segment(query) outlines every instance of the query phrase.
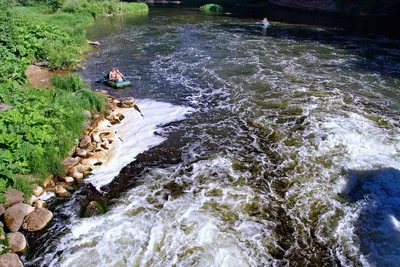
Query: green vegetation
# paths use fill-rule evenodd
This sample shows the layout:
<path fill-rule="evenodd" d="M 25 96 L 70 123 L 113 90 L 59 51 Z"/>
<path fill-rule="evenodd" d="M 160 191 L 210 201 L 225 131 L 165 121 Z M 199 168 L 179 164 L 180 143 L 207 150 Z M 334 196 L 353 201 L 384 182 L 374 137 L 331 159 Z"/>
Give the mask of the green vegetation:
<path fill-rule="evenodd" d="M 90 14 L 94 17 L 101 15 L 114 13 L 112 14 L 123 13 L 129 13 L 141 11 L 148 11 L 148 6 L 144 3 L 122 3 L 117 0 L 99 0 L 101 1 L 92 0 L 86 1 L 88 0 L 66 0 L 61 9 L 63 12 L 73 13 Z"/>
<path fill-rule="evenodd" d="M 214 4 L 210 3 L 212 4 L 207 4 L 200 7 L 200 11 L 201 10 L 208 12 L 222 12 L 224 11 L 222 7 L 222 6 L 215 4 Z"/>
<path fill-rule="evenodd" d="M 73 74 L 66 77 L 53 77 L 53 87 L 47 89 L 33 88 L 26 84 L 25 68 L 33 62 L 42 62 L 51 69 L 67 69 L 75 65 L 80 59 L 82 53 L 88 49 L 86 42 L 84 27 L 93 23 L 95 16 L 111 12 L 115 13 L 120 12 L 120 3 L 114 0 L 108 1 L 38 0 L 20 0 L 13 2 L 6 0 L 0 0 L 0 62 L 0 70 L 3 75 L 0 78 L 0 104 L 9 106 L 6 110 L 0 112 L 0 202 L 4 201 L 3 192 L 8 188 L 15 188 L 21 190 L 26 196 L 31 193 L 31 182 L 40 183 L 49 173 L 62 174 L 60 162 L 68 153 L 82 133 L 85 117 L 82 111 L 103 112 L 105 105 L 105 98 L 87 88 L 82 79 L 77 75 Z M 147 4 L 123 3 L 122 8 L 124 13 L 148 10 Z"/>
<path fill-rule="evenodd" d="M 99 94 L 85 88 L 81 78 L 76 75 L 71 75 L 65 78 L 59 77 L 54 78 L 54 87 L 49 89 L 37 88 L 28 88 L 20 89 L 11 94 L 3 95 L 5 102 L 13 107 L 0 113 L 0 148 L 0 169 L 6 170 L 0 174 L 1 179 L 6 181 L 8 185 L 25 191 L 30 189 L 22 180 L 16 178 L 15 174 L 27 175 L 35 174 L 36 179 L 43 178 L 50 173 L 62 174 L 60 163 L 74 144 L 74 140 L 80 137 L 83 130 L 84 115 L 82 110 L 100 111 L 104 110 L 104 101 Z"/>

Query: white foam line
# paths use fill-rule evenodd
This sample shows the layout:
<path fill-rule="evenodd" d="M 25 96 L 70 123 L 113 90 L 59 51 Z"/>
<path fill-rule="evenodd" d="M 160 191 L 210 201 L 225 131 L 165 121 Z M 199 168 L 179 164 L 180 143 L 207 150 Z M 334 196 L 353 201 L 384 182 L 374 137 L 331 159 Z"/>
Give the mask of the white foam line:
<path fill-rule="evenodd" d="M 143 117 L 134 109 L 121 109 L 120 111 L 126 118 L 119 124 L 112 126 L 112 130 L 115 130 L 117 134 L 122 140 L 115 140 L 116 149 L 115 153 L 110 161 L 106 164 L 94 170 L 92 174 L 85 180 L 91 183 L 98 189 L 102 186 L 111 182 L 113 178 L 117 176 L 122 168 L 134 160 L 137 155 L 163 142 L 166 138 L 153 134 L 160 126 L 183 118 L 194 111 L 192 108 L 173 105 L 168 103 L 153 101 L 155 100 L 138 100 L 137 104 L 144 115 Z"/>

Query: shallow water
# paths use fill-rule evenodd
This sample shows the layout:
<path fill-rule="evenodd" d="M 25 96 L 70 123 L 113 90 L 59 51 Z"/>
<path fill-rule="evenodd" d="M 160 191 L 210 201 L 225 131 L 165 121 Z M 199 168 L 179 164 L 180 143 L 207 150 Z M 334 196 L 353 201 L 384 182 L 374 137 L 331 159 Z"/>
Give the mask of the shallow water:
<path fill-rule="evenodd" d="M 158 8 L 150 10 L 149 14 L 100 19 L 88 31 L 88 39 L 101 41 L 101 46 L 90 53 L 82 74 L 96 89 L 104 86 L 94 83 L 109 67 L 116 66 L 132 81 L 132 87 L 112 92 L 117 95 L 136 97 L 145 117 L 134 115 L 133 120 L 120 126 L 130 147 L 113 161 L 87 180 L 107 191 L 119 182 L 107 185 L 121 167 L 131 161 L 130 167 L 122 170 L 120 176 L 128 177 L 137 164 L 144 170 L 130 175 L 131 179 L 141 181 L 118 197 L 105 215 L 84 219 L 79 218 L 76 209 L 67 209 L 71 203 L 64 204 L 64 220 L 57 221 L 47 232 L 61 231 L 50 246 L 40 248 L 26 266 L 328 266 L 396 266 L 400 259 L 400 130 L 399 126 L 400 46 L 398 41 L 375 35 L 356 36 L 341 29 L 272 22 L 267 31 L 255 25 L 254 20 L 222 16 L 207 16 L 195 10 Z"/>

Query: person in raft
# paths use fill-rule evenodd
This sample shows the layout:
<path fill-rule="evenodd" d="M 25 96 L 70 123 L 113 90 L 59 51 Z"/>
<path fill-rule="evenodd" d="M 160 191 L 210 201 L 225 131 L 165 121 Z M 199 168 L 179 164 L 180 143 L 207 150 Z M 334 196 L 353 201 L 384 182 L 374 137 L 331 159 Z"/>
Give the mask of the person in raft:
<path fill-rule="evenodd" d="M 108 76 L 111 81 L 118 82 L 122 82 L 125 78 L 123 74 L 117 69 L 113 67 L 110 71 Z"/>
<path fill-rule="evenodd" d="M 264 17 L 263 21 L 262 19 L 262 24 L 266 27 L 270 26 L 269 25 L 269 23 L 266 17 Z"/>

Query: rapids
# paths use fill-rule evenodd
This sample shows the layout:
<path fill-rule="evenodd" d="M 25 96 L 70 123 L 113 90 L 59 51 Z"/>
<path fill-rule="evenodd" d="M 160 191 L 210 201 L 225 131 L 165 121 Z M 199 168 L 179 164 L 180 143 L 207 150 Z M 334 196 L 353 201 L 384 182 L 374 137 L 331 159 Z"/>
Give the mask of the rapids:
<path fill-rule="evenodd" d="M 100 40 L 101 45 L 90 53 L 81 74 L 91 83 L 114 65 L 132 81 L 132 87 L 110 92 L 120 96 L 134 96 L 145 117 L 133 114 L 125 119 L 118 130 L 124 135 L 121 150 L 113 161 L 101 168 L 86 180 L 107 194 L 119 183 L 123 190 L 112 196 L 112 204 L 105 215 L 81 219 L 73 201 L 58 203 L 55 212 L 56 220 L 43 236 L 49 239 L 40 246 L 32 249 L 25 262 L 26 266 L 326 266 L 396 266 L 400 260 L 400 132 L 399 116 L 400 96 L 400 46 L 398 41 L 372 34 L 356 35 L 339 28 L 279 23 L 273 21 L 267 30 L 257 26 L 254 20 L 224 16 L 208 16 L 196 10 L 159 8 L 150 10 L 149 14 L 99 19 L 87 32 L 89 40 Z M 103 87 L 93 83 L 94 88 Z"/>

